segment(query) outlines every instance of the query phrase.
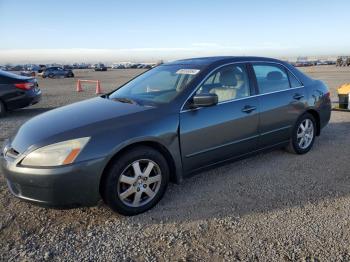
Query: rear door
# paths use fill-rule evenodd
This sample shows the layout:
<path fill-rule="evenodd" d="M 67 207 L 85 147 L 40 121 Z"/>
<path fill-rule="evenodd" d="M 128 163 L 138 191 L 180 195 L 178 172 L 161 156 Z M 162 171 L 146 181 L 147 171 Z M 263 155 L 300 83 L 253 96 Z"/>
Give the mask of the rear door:
<path fill-rule="evenodd" d="M 214 93 L 218 95 L 219 103 L 215 106 L 183 110 L 180 114 L 180 140 L 184 171 L 189 172 L 219 162 L 256 150 L 257 146 L 258 128 L 258 98 L 253 96 L 246 65 L 244 64 L 234 64 L 219 68 L 205 80 L 196 93 Z"/>
<path fill-rule="evenodd" d="M 254 71 L 259 92 L 260 117 L 259 128 L 259 148 L 263 148 L 287 141 L 290 139 L 293 126 L 298 117 L 305 111 L 306 105 L 306 92 L 301 82 L 286 68 L 283 65 L 275 63 L 252 63 L 253 71 Z"/>

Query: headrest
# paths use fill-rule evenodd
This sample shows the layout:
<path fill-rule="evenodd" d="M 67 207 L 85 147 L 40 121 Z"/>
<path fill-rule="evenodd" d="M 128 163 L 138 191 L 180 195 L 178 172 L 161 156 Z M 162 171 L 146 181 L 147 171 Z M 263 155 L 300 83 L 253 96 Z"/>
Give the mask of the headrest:
<path fill-rule="evenodd" d="M 277 71 L 272 71 L 268 73 L 267 76 L 267 80 L 271 80 L 275 81 L 278 80 L 282 80 L 283 78 L 283 76 L 281 72 Z"/>
<path fill-rule="evenodd" d="M 237 85 L 237 81 L 235 77 L 235 76 L 231 70 L 228 70 L 220 72 L 220 77 L 219 79 L 222 86 L 235 86 Z"/>

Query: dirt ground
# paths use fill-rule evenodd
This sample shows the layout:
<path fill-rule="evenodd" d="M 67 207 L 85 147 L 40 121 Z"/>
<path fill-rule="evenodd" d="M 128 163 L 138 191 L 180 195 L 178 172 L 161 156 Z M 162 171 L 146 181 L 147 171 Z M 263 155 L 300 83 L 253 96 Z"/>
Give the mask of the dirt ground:
<path fill-rule="evenodd" d="M 306 155 L 298 156 L 279 150 L 262 154 L 201 173 L 184 181 L 181 185 L 171 184 L 163 200 L 154 209 L 135 217 L 123 217 L 113 213 L 101 202 L 97 207 L 66 210 L 56 210 L 41 208 L 14 198 L 7 189 L 6 182 L 0 171 L 0 261 L 95 261 L 204 261 L 350 261 L 350 112 L 332 112 L 331 121 L 316 140 L 313 149 Z M 105 93 L 143 71 L 130 69 L 101 72 L 86 70 L 77 70 L 75 79 L 38 79 L 44 96 L 40 103 L 29 108 L 10 113 L 0 120 L 0 141 L 12 135 L 23 122 L 42 112 L 94 96 L 94 85 L 84 85 L 84 92 L 75 92 L 76 79 L 99 79 Z M 339 85 L 350 81 L 350 68 L 337 68 L 333 66 L 319 66 L 301 69 L 311 76 L 325 81 L 330 88 L 332 100 L 337 100 L 336 89 Z"/>

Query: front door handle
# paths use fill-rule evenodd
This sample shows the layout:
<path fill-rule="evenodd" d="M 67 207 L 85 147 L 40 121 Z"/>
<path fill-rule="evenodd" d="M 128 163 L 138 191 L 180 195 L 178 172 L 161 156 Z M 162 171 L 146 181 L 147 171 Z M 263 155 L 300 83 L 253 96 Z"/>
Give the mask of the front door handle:
<path fill-rule="evenodd" d="M 256 107 L 255 106 L 251 106 L 247 105 L 243 107 L 241 111 L 245 113 L 250 113 L 255 110 L 256 110 Z"/>
<path fill-rule="evenodd" d="M 296 93 L 293 97 L 294 98 L 292 99 L 299 100 L 304 97 L 304 95 Z"/>

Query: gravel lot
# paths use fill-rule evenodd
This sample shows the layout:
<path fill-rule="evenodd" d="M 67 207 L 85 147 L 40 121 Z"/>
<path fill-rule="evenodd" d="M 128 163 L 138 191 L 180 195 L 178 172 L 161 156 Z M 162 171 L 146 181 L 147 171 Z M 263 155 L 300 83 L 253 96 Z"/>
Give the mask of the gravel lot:
<path fill-rule="evenodd" d="M 279 150 L 259 155 L 204 172 L 186 180 L 182 185 L 170 185 L 164 198 L 155 208 L 144 214 L 130 218 L 114 214 L 101 202 L 97 207 L 66 210 L 45 209 L 21 201 L 11 196 L 0 170 L 0 261 L 35 261 L 39 260 L 70 261 L 112 260 L 141 261 L 293 261 L 350 261 L 350 115 L 345 112 L 333 112 L 331 121 L 316 141 L 313 150 L 301 157 Z M 142 71 L 138 70 L 119 70 L 103 72 L 94 72 L 81 70 L 76 72 L 75 79 L 39 79 L 39 84 L 43 92 L 43 100 L 35 106 L 9 114 L 0 121 L 0 141 L 9 136 L 25 121 L 42 112 L 67 104 L 94 96 L 94 85 L 84 85 L 84 93 L 74 92 L 76 79 L 95 79 L 100 79 L 103 91 L 108 91 Z M 336 87 L 345 82 L 350 82 L 350 68 L 335 69 L 332 65 L 302 69 L 313 77 L 324 80 L 330 86 L 332 98 L 336 100 Z"/>

